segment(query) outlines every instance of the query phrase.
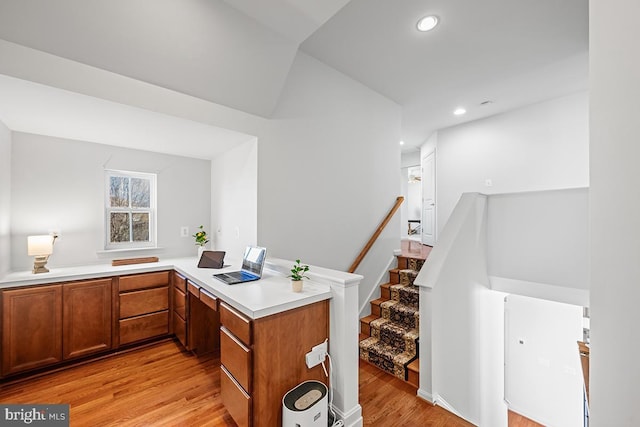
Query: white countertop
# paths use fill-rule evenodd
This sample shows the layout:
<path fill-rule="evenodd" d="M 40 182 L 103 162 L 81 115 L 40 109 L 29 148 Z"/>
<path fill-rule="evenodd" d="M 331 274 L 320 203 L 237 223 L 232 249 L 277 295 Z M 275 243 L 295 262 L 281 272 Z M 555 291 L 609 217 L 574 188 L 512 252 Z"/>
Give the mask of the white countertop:
<path fill-rule="evenodd" d="M 11 273 L 0 280 L 0 289 L 114 276 L 169 270 L 175 270 L 199 286 L 232 306 L 252 319 L 256 319 L 331 298 L 332 294 L 327 279 L 345 286 L 359 281 L 360 276 L 332 270 L 317 268 L 322 273 L 316 281 L 312 274 L 312 280 L 305 280 L 302 292 L 296 293 L 292 291 L 290 281 L 282 271 L 283 260 L 274 260 L 268 259 L 261 280 L 233 285 L 228 285 L 213 278 L 213 274 L 240 270 L 240 260 L 225 259 L 225 267 L 221 269 L 211 269 L 197 268 L 197 258 L 174 258 L 152 263 L 138 264 L 114 267 L 108 264 L 61 268 L 51 268 L 49 273 L 34 274 L 29 271 Z"/>

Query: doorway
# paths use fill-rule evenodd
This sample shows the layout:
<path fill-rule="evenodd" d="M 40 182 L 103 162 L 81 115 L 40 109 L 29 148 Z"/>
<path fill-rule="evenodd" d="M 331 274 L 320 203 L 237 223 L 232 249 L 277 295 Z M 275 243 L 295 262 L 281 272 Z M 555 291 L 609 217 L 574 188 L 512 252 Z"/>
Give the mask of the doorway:
<path fill-rule="evenodd" d="M 436 240 L 436 197 L 435 150 L 424 154 L 421 160 L 422 170 L 422 199 L 421 238 L 422 244 L 426 245 L 433 246 Z"/>

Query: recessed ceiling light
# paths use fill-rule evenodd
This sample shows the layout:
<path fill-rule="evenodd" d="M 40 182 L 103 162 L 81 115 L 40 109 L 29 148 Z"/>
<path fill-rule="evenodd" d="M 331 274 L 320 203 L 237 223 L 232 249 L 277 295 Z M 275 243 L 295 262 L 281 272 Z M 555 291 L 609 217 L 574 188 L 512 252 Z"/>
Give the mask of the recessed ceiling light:
<path fill-rule="evenodd" d="M 405 144 L 405 142 L 401 140 L 399 143 L 401 146 Z"/>
<path fill-rule="evenodd" d="M 460 107 L 455 110 L 454 110 L 453 114 L 457 116 L 464 115 L 466 113 L 466 109 Z"/>
<path fill-rule="evenodd" d="M 426 32 L 431 30 L 435 28 L 437 25 L 439 21 L 438 17 L 433 15 L 429 15 L 431 16 L 426 16 L 420 19 L 417 23 L 417 29 L 422 32 Z"/>

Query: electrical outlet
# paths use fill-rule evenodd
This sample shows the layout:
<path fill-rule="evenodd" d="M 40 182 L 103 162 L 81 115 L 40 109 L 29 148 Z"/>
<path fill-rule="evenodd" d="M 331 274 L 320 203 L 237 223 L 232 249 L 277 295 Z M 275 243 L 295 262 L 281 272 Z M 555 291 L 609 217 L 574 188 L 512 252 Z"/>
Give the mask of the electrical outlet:
<path fill-rule="evenodd" d="M 321 363 L 325 360 L 326 355 L 327 354 L 321 351 L 311 351 L 305 355 L 305 361 L 308 368 L 311 368 Z"/>
<path fill-rule="evenodd" d="M 328 343 L 326 339 L 324 342 L 318 345 L 314 346 L 310 352 L 305 355 L 305 361 L 308 368 L 311 368 L 321 363 L 325 360 L 327 353 L 328 347 Z"/>
<path fill-rule="evenodd" d="M 180 236 L 183 237 L 188 237 L 189 235 L 189 227 L 187 226 L 182 226 L 180 229 Z"/>
<path fill-rule="evenodd" d="M 315 346 L 312 348 L 312 352 L 316 351 L 320 351 L 327 355 L 328 351 L 328 342 L 326 339 L 324 342 L 320 344 Z"/>

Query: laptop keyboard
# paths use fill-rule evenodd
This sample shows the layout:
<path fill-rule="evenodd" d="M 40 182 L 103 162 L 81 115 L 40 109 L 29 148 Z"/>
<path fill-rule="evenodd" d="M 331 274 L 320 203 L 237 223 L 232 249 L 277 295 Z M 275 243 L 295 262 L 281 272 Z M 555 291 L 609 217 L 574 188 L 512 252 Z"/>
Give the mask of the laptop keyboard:
<path fill-rule="evenodd" d="M 225 276 L 232 279 L 242 279 L 242 280 L 255 278 L 257 276 L 241 271 L 237 271 L 239 272 L 226 273 Z"/>

